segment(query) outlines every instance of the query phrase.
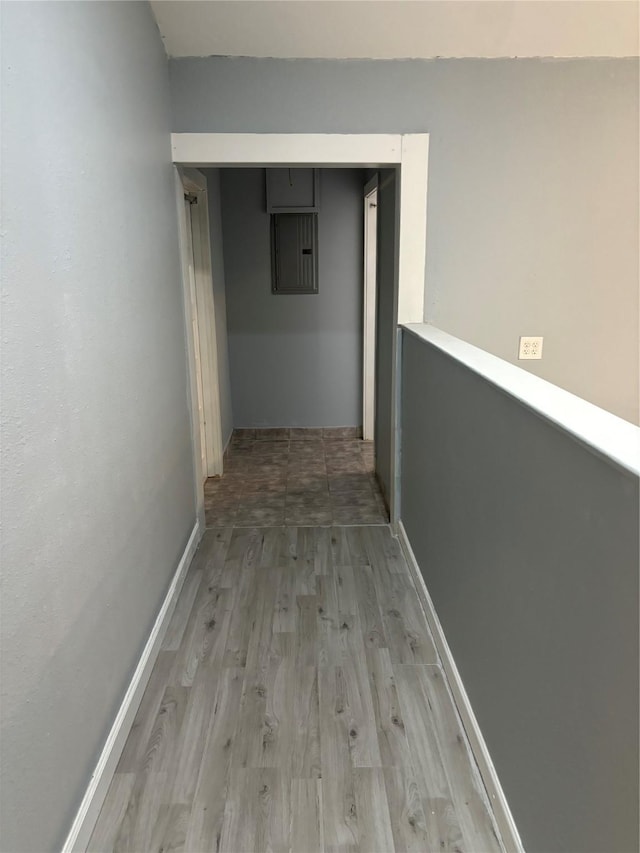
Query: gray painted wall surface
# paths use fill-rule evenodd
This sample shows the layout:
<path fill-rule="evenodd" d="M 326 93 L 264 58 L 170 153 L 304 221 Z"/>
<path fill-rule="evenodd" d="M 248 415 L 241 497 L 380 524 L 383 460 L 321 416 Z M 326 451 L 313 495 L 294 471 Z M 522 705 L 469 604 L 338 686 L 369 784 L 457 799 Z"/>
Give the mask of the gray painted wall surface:
<path fill-rule="evenodd" d="M 639 93 L 637 60 L 533 60 L 332 61 L 210 58 L 173 60 L 170 64 L 174 131 L 265 132 L 430 132 L 426 320 L 507 360 L 515 362 L 519 335 L 544 335 L 544 359 L 521 366 L 629 420 L 638 422 L 638 320 L 639 234 L 638 193 Z"/>
<path fill-rule="evenodd" d="M 397 186 L 395 169 L 381 170 L 379 178 L 377 224 L 377 256 L 376 352 L 375 367 L 375 433 L 376 473 L 388 506 L 391 500 L 392 444 L 394 396 L 393 377 L 397 311 L 397 290 L 396 285 L 398 261 L 397 252 Z"/>
<path fill-rule="evenodd" d="M 4 232 L 2 342 L 2 609 L 1 850 L 51 852 L 61 847 L 191 531 L 195 518 L 181 279 L 177 243 L 176 203 L 170 158 L 168 80 L 164 52 L 148 5 L 135 3 L 15 3 L 2 7 L 2 215 Z"/>
<path fill-rule="evenodd" d="M 319 293 L 312 295 L 275 295 L 271 294 L 270 218 L 266 211 L 263 169 L 225 169 L 221 175 L 224 248 L 231 385 L 234 425 L 241 428 L 291 426 L 309 427 L 354 426 L 362 424 L 363 196 L 364 177 L 361 170 L 322 170 L 320 178 L 319 251 Z"/>
<path fill-rule="evenodd" d="M 224 447 L 227 443 L 233 431 L 233 422 L 228 347 L 225 273 L 222 226 L 220 174 L 220 169 L 204 170 L 207 179 L 213 288 L 220 397 L 221 422 Z"/>
<path fill-rule="evenodd" d="M 638 480 L 587 449 L 576 440 L 434 348 L 405 332 L 403 349 L 402 466 L 402 503 L 403 521 L 528 853 L 629 853 L 638 847 Z"/>

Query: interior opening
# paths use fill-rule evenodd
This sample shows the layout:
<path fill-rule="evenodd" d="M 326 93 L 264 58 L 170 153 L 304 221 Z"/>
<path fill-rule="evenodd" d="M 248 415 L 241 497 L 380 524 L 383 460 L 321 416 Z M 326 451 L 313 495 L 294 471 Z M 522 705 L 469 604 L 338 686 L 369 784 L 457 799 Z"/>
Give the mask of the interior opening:
<path fill-rule="evenodd" d="M 222 476 L 205 480 L 205 518 L 207 526 L 257 524 L 388 523 L 387 507 L 375 473 L 374 427 L 376 306 L 376 220 L 370 218 L 377 190 L 377 172 L 359 168 L 249 168 L 202 169 L 208 184 L 211 257 L 216 320 L 221 421 L 224 451 Z"/>

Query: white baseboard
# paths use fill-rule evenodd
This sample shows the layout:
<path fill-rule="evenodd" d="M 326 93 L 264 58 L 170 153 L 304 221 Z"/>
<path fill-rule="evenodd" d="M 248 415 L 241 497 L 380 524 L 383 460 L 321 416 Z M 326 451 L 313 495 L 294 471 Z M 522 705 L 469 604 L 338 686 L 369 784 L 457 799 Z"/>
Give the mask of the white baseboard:
<path fill-rule="evenodd" d="M 507 853 L 525 853 L 519 834 L 486 744 L 441 625 L 409 541 L 404 526 L 400 520 L 397 525 L 397 534 L 434 639 L 435 644 L 442 661 L 442 665 L 480 773 L 494 811 L 495 818 Z"/>
<path fill-rule="evenodd" d="M 84 853 L 86 849 L 104 801 L 158 654 L 190 564 L 202 534 L 201 525 L 196 521 L 155 622 L 90 780 L 86 791 L 62 849 L 62 853 Z"/>

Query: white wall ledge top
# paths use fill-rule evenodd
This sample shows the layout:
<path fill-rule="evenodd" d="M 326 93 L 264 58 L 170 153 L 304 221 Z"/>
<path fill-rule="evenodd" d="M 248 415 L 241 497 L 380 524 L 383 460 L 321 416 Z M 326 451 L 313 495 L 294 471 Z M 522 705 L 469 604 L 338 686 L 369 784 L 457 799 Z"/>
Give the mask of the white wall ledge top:
<path fill-rule="evenodd" d="M 557 386 L 475 346 L 463 341 L 428 324 L 421 323 L 402 326 L 411 334 L 435 347 L 570 434 L 589 447 L 635 475 L 640 477 L 640 428 L 629 422 Z"/>

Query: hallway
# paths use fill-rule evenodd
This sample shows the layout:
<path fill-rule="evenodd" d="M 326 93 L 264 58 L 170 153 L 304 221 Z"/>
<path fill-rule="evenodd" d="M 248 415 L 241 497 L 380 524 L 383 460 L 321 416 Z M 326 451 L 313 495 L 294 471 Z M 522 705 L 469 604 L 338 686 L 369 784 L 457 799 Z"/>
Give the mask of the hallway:
<path fill-rule="evenodd" d="M 405 561 L 388 526 L 208 528 L 188 574 L 161 651 L 88 848 L 92 851 L 171 851 L 241 853 L 270 851 L 391 853 L 395 851 L 501 851 L 490 808 L 438 662 L 438 658 Z"/>

